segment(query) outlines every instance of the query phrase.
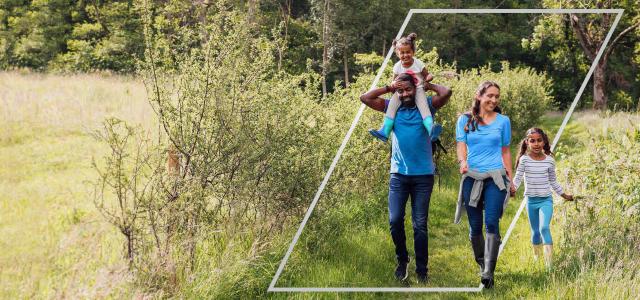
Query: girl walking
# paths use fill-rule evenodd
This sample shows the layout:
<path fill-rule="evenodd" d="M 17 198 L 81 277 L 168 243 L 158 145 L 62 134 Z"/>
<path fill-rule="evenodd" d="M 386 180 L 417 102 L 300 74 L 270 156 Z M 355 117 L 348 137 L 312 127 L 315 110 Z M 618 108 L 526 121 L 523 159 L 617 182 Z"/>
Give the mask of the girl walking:
<path fill-rule="evenodd" d="M 516 164 L 516 172 L 511 192 L 514 194 L 524 179 L 525 187 L 525 195 L 527 199 L 527 211 L 532 233 L 531 237 L 534 253 L 534 260 L 538 260 L 544 251 L 545 266 L 550 269 L 552 265 L 552 256 L 553 244 L 549 225 L 553 214 L 553 207 L 552 190 L 566 200 L 573 200 L 572 195 L 566 194 L 556 180 L 555 163 L 550 147 L 548 137 L 541 128 L 530 128 L 526 133 L 526 137 L 522 140 Z"/>

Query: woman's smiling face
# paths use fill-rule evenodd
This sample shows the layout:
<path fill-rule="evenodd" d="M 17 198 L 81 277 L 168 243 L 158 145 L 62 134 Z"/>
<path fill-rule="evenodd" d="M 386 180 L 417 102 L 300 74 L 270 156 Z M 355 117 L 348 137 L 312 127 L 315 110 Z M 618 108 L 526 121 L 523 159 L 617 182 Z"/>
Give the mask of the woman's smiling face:
<path fill-rule="evenodd" d="M 488 112 L 492 112 L 498 106 L 500 97 L 500 90 L 494 86 L 490 86 L 485 90 L 484 94 L 475 96 L 480 101 L 480 105 L 481 111 Z"/>

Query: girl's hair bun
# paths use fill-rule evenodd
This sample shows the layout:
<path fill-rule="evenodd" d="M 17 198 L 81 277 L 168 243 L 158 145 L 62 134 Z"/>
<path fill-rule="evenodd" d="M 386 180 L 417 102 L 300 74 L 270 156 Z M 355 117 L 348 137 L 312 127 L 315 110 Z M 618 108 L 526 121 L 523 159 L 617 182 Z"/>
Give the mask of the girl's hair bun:
<path fill-rule="evenodd" d="M 409 45 L 414 52 L 415 50 L 415 41 L 417 38 L 417 34 L 415 33 L 410 33 L 409 35 L 402 37 L 399 39 L 393 39 L 392 44 L 395 48 L 399 45 Z"/>

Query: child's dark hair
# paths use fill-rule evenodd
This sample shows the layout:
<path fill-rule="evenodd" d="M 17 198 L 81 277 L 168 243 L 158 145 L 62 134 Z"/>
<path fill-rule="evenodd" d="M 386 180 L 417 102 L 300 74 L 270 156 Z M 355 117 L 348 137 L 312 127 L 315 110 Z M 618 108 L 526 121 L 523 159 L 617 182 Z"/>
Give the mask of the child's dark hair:
<path fill-rule="evenodd" d="M 532 127 L 534 128 L 531 128 L 526 131 L 525 138 L 521 141 L 518 155 L 516 161 L 516 169 L 518 165 L 520 158 L 526 153 L 528 145 L 527 142 L 528 137 L 530 134 L 537 133 L 541 135 L 543 139 L 544 143 L 543 149 L 545 154 L 553 156 L 553 154 L 550 149 L 550 145 L 548 137 L 545 132 L 541 129 L 536 127 Z"/>
<path fill-rule="evenodd" d="M 481 96 L 491 87 L 495 87 L 500 90 L 499 84 L 491 81 L 485 81 L 479 85 L 474 96 L 474 98 L 471 110 L 465 113 L 468 117 L 468 121 L 463 130 L 467 133 L 470 131 L 475 131 L 477 128 L 479 122 L 482 122 L 482 118 L 480 115 L 480 100 L 477 99 L 476 96 Z M 493 110 L 498 113 L 502 113 L 501 107 L 497 106 Z"/>
<path fill-rule="evenodd" d="M 415 46 L 415 41 L 417 38 L 417 34 L 415 33 L 410 33 L 410 34 L 406 36 L 399 39 L 393 39 L 392 44 L 395 48 L 398 45 L 410 45 L 411 49 L 415 52 L 416 51 Z"/>
<path fill-rule="evenodd" d="M 397 76 L 395 80 L 404 81 L 408 82 L 414 87 L 412 88 L 416 88 L 417 83 L 417 79 L 415 76 L 408 72 L 404 73 L 403 73 Z"/>

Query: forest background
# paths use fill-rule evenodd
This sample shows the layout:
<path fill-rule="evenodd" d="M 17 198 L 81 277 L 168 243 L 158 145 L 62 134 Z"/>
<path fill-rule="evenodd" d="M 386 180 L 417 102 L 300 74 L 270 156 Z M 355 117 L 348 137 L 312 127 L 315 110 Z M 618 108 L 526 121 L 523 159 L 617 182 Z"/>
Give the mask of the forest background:
<path fill-rule="evenodd" d="M 603 108 L 608 106 L 637 107 L 640 94 L 639 80 L 640 50 L 637 45 L 638 35 L 638 1 L 632 1 L 435 1 L 397 1 L 379 0 L 367 1 L 313 0 L 295 1 L 291 0 L 273 1 L 225 1 L 227 7 L 244 11 L 255 35 L 266 36 L 276 41 L 277 68 L 296 75 L 307 70 L 309 60 L 312 69 L 323 76 L 322 89 L 325 95 L 333 90 L 336 82 L 346 87 L 366 68 L 358 62 L 358 54 L 373 54 L 384 56 L 410 8 L 622 8 L 625 13 L 610 44 L 611 53 L 606 53 L 594 77 L 601 81 L 603 95 L 596 95 L 599 102 L 594 102 L 594 93 L 585 93 L 581 106 Z M 21 68 L 58 72 L 84 72 L 102 70 L 128 74 L 135 71 L 136 59 L 144 56 L 144 38 L 140 1 L 72 1 L 64 0 L 36 1 L 2 0 L 0 4 L 0 69 Z M 515 18 L 509 15 L 493 15 L 478 19 L 462 15 L 433 15 L 420 21 L 414 20 L 406 32 L 420 31 L 424 49 L 436 48 L 443 61 L 456 62 L 456 69 L 466 70 L 490 64 L 497 70 L 502 60 L 509 60 L 513 66 L 528 66 L 547 73 L 552 79 L 558 108 L 565 108 L 572 100 L 600 44 L 613 21 L 613 16 L 602 18 L 571 16 L 552 17 L 533 14 Z M 204 21 L 203 12 L 214 6 L 215 1 L 157 1 L 154 5 L 154 22 L 165 35 L 177 34 L 179 28 Z M 491 34 L 497 28 L 510 28 L 498 34 Z M 368 66 L 375 68 L 379 60 L 374 60 Z"/>

